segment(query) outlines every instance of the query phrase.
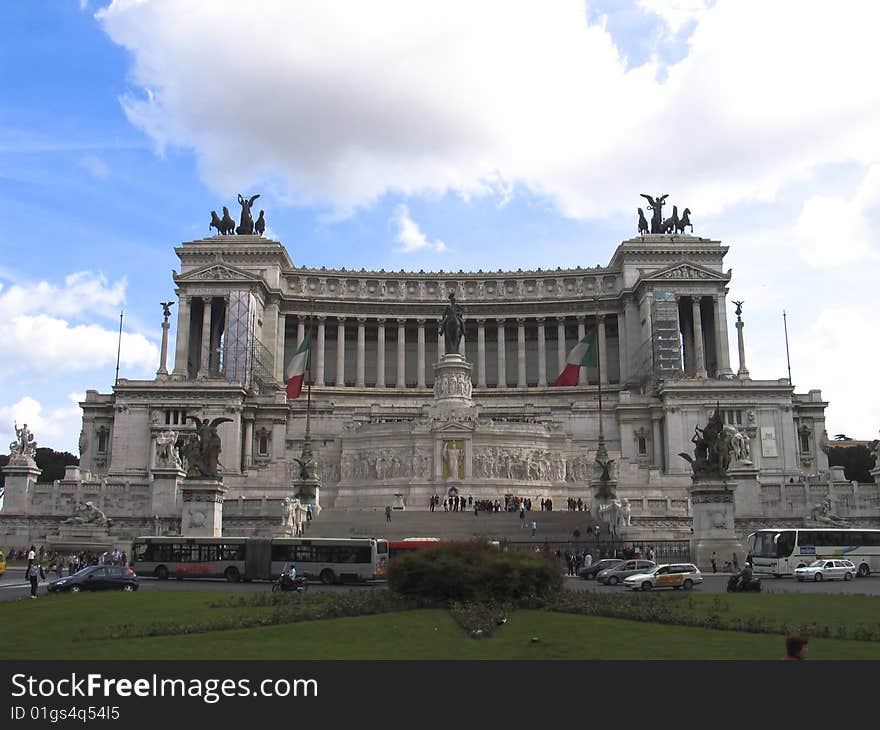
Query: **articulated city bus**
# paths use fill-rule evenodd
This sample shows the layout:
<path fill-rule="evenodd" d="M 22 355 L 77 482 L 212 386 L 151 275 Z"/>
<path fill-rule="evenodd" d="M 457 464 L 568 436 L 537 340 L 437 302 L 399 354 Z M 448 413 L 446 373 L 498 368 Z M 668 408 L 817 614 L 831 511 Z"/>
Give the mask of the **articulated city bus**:
<path fill-rule="evenodd" d="M 369 538 L 234 538 L 141 537 L 132 542 L 130 566 L 141 576 L 153 576 L 159 579 L 176 578 L 224 578 L 232 583 L 241 580 L 267 580 L 275 578 L 292 562 L 298 574 L 328 584 L 346 581 L 364 581 L 384 578 L 388 554 L 388 540 Z"/>
<path fill-rule="evenodd" d="M 855 564 L 859 576 L 867 576 L 873 571 L 880 571 L 880 530 L 874 529 L 824 528 L 761 529 L 749 536 L 750 551 L 753 557 L 753 568 L 755 573 L 777 575 L 792 575 L 797 568 L 807 565 L 817 559 L 845 558 Z"/>

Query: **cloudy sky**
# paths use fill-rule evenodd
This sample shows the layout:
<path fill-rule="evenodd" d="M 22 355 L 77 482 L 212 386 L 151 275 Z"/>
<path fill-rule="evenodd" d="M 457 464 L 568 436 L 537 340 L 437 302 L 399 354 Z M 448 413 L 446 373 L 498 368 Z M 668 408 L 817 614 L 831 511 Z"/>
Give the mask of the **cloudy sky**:
<path fill-rule="evenodd" d="M 4 214 L 0 246 L 0 437 L 11 441 L 13 420 L 29 422 L 41 444 L 75 452 L 79 428 L 78 400 L 91 387 L 107 393 L 113 384 L 120 310 L 125 312 L 120 376 L 151 378 L 157 367 L 162 301 L 173 297 L 174 244 L 208 235 L 209 211 L 234 202 L 238 193 L 261 193 L 270 229 L 287 247 L 296 265 L 407 270 L 528 268 L 606 264 L 618 242 L 635 234 L 639 192 L 669 192 L 673 201 L 692 210 L 696 234 L 720 239 L 731 247 L 725 264 L 733 270 L 730 299 L 744 299 L 749 371 L 755 379 L 786 376 L 782 310 L 788 311 L 793 381 L 800 393 L 818 387 L 829 401 L 828 432 L 875 439 L 880 422 L 880 391 L 875 384 L 880 348 L 876 295 L 880 250 L 880 46 L 875 38 L 880 8 L 873 2 L 654 0 L 443 0 L 352 0 L 227 2 L 223 0 L 58 0 L 4 4 L 5 36 L 0 51 L 0 192 Z"/>

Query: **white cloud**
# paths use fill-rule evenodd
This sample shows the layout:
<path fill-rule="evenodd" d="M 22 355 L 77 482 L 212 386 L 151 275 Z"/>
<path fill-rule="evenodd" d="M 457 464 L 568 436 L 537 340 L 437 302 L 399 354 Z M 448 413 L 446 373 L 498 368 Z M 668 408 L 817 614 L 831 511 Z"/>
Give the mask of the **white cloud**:
<path fill-rule="evenodd" d="M 96 369 L 116 361 L 119 330 L 86 320 L 113 317 L 112 312 L 124 302 L 125 280 L 110 284 L 103 276 L 87 272 L 79 272 L 66 277 L 62 286 L 43 281 L 33 284 L 15 284 L 0 288 L 0 340 L 4 346 L 4 356 L 0 362 L 0 377 L 22 372 L 55 376 L 65 371 Z M 123 331 L 121 360 L 128 367 L 149 367 L 158 364 L 158 347 L 142 335 Z"/>
<path fill-rule="evenodd" d="M 709 4 L 706 0 L 638 0 L 638 7 L 644 11 L 659 15 L 668 26 L 671 33 L 676 34 L 686 23 L 699 20 L 708 8 Z"/>
<path fill-rule="evenodd" d="M 396 208 L 392 217 L 392 223 L 398 229 L 394 240 L 402 245 L 397 250 L 404 253 L 409 253 L 421 250 L 430 250 L 440 253 L 447 251 L 447 246 L 442 240 L 430 241 L 415 221 L 410 216 L 407 205 L 401 204 Z"/>
<path fill-rule="evenodd" d="M 386 193 L 479 195 L 519 186 L 553 199 L 565 215 L 586 218 L 630 208 L 636 192 L 671 192 L 699 216 L 731 208 L 743 200 L 771 200 L 780 186 L 804 177 L 821 164 L 879 159 L 880 86 L 872 76 L 879 56 L 874 36 L 880 9 L 872 4 L 785 3 L 721 0 L 709 8 L 698 2 L 642 2 L 674 28 L 697 19 L 685 57 L 659 82 L 656 63 L 629 69 L 604 26 L 589 23 L 582 0 L 415 3 L 402 0 L 308 4 L 267 0 L 257 3 L 116 0 L 98 16 L 111 39 L 131 51 L 133 92 L 122 99 L 129 119 L 162 145 L 194 148 L 204 179 L 221 192 L 276 181 L 302 203 L 327 202 L 341 210 L 367 205 Z M 259 38 L 259 54 L 250 38 Z"/>
<path fill-rule="evenodd" d="M 816 267 L 848 265 L 857 260 L 867 259 L 876 262 L 880 254 L 877 231 L 880 220 L 880 163 L 869 168 L 861 184 L 852 199 L 836 195 L 816 195 L 807 200 L 794 227 L 794 234 L 801 243 L 801 252 L 806 261 Z"/>
<path fill-rule="evenodd" d="M 104 179 L 109 175 L 110 169 L 106 162 L 95 154 L 85 154 L 79 160 L 79 165 L 94 177 L 100 179 Z"/>
<path fill-rule="evenodd" d="M 77 455 L 77 436 L 81 428 L 82 413 L 78 403 L 86 398 L 84 393 L 69 393 L 68 398 L 70 404 L 53 408 L 45 413 L 43 403 L 30 396 L 25 396 L 13 404 L 0 406 L 0 436 L 5 444 L 15 439 L 14 426 L 16 422 L 19 427 L 26 423 L 35 436 L 38 447 L 51 446 L 57 450 L 68 450 Z"/>

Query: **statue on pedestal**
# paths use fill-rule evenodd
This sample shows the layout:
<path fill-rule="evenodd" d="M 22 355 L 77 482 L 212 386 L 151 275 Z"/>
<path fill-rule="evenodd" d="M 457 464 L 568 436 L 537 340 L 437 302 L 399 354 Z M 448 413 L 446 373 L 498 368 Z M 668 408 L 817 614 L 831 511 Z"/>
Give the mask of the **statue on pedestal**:
<path fill-rule="evenodd" d="M 730 462 L 730 446 L 729 441 L 724 431 L 724 425 L 719 406 L 715 411 L 704 429 L 696 426 L 692 441 L 695 445 L 693 457 L 683 452 L 678 455 L 691 464 L 693 481 L 724 481 L 727 476 L 727 472 Z"/>
<path fill-rule="evenodd" d="M 251 212 L 252 204 L 261 196 L 258 194 L 253 196 L 249 199 L 245 199 L 240 193 L 237 199 L 242 208 L 239 226 L 236 229 L 236 233 L 240 235 L 252 235 L 254 232 L 254 221 Z"/>
<path fill-rule="evenodd" d="M 196 424 L 196 431 L 182 447 L 181 452 L 187 463 L 186 468 L 186 478 L 198 478 L 219 479 L 218 469 L 221 450 L 221 441 L 217 431 L 217 426 L 225 422 L 232 422 L 232 419 L 222 417 L 216 418 L 209 422 L 207 418 L 203 420 L 195 416 L 187 416 L 185 420 L 193 420 Z"/>
<path fill-rule="evenodd" d="M 85 525 L 90 525 L 98 527 L 108 527 L 112 525 L 112 521 L 106 517 L 105 513 L 96 507 L 91 501 L 81 502 L 77 501 L 74 507 L 74 515 L 61 522 L 61 524 Z"/>
<path fill-rule="evenodd" d="M 10 443 L 10 453 L 12 457 L 20 456 L 34 459 L 37 445 L 33 434 L 28 428 L 26 422 L 21 428 L 17 427 L 17 421 L 14 426 L 16 436 L 16 440 Z"/>
<path fill-rule="evenodd" d="M 464 334 L 464 330 L 463 311 L 461 306 L 455 302 L 455 292 L 449 292 L 449 303 L 446 307 L 442 318 L 440 324 L 439 332 L 444 335 L 445 349 L 447 354 L 457 353 L 461 339 Z"/>
<path fill-rule="evenodd" d="M 162 466 L 166 466 L 181 467 L 180 457 L 176 447 L 178 439 L 178 434 L 173 430 L 169 429 L 164 431 L 159 432 L 156 436 L 156 450 L 157 462 Z"/>

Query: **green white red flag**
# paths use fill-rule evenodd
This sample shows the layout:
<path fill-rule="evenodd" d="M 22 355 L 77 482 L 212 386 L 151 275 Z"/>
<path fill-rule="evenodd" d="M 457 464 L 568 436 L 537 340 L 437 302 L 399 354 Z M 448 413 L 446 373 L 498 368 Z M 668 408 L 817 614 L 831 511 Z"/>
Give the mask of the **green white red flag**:
<path fill-rule="evenodd" d="M 566 359 L 566 366 L 552 385 L 557 386 L 574 386 L 578 384 L 579 375 L 581 367 L 598 367 L 598 352 L 597 331 L 594 327 L 581 339 L 569 353 Z"/>
<path fill-rule="evenodd" d="M 309 346 L 309 338 L 306 337 L 294 354 L 287 366 L 286 373 L 286 392 L 289 399 L 297 399 L 301 393 L 307 367 L 310 349 Z"/>

